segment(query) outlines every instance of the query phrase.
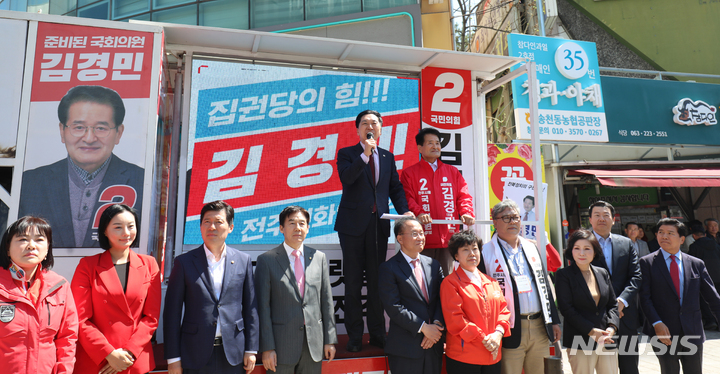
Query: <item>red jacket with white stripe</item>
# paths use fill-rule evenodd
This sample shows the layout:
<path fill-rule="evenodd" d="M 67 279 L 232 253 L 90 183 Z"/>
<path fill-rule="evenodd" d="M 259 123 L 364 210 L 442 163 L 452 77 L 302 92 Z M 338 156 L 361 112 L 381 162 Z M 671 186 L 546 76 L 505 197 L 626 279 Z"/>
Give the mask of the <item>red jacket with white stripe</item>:
<path fill-rule="evenodd" d="M 438 167 L 435 172 L 428 162 L 422 159 L 418 162 L 402 171 L 401 180 L 405 193 L 409 208 L 416 216 L 427 213 L 435 220 L 457 220 L 462 215 L 466 214 L 474 217 L 473 200 L 469 193 L 467 184 L 460 172 L 453 166 L 445 164 L 437 160 Z M 451 235 L 460 230 L 458 225 L 429 224 L 424 226 L 426 238 L 425 248 L 447 248 Z"/>

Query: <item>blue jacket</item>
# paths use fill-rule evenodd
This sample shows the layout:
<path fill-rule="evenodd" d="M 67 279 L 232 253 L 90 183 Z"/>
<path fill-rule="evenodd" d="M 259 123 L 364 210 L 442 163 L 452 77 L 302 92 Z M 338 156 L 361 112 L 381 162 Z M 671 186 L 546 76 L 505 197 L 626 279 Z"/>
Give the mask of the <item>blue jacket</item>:
<path fill-rule="evenodd" d="M 259 323 L 251 258 L 248 255 L 226 245 L 225 270 L 220 298 L 216 298 L 213 288 L 203 245 L 176 258 L 169 278 L 164 307 L 164 346 L 166 359 L 180 357 L 183 368 L 199 370 L 209 362 L 212 352 L 216 329 L 216 325 L 220 324 L 224 350 L 229 363 L 234 366 L 242 364 L 245 351 L 257 351 L 259 346 Z"/>

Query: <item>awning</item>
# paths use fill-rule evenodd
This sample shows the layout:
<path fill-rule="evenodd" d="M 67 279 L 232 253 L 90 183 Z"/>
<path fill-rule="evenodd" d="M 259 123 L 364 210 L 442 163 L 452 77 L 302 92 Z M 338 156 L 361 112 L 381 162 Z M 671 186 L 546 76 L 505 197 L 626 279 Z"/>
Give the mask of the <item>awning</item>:
<path fill-rule="evenodd" d="M 573 175 L 586 174 L 593 175 L 599 180 L 602 185 L 622 187 L 720 187 L 720 169 L 583 169 L 581 170 L 570 170 L 568 174 Z"/>

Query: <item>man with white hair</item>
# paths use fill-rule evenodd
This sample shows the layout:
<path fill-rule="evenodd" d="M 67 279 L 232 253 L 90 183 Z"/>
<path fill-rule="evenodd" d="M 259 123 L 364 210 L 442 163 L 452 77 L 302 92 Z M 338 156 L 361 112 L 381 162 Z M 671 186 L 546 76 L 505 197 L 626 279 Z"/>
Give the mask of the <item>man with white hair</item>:
<path fill-rule="evenodd" d="M 510 323 L 511 327 L 511 336 L 503 338 L 501 368 L 502 374 L 520 374 L 524 368 L 525 374 L 542 374 L 544 370 L 544 357 L 549 356 L 549 346 L 560 339 L 561 333 L 558 314 L 552 294 L 548 287 L 547 273 L 536 245 L 520 236 L 522 225 L 520 211 L 516 203 L 507 198 L 494 206 L 492 210 L 493 223 L 496 230 L 491 240 L 483 246 L 482 255 L 484 260 L 479 269 L 497 280 L 503 289 L 511 315 Z"/>

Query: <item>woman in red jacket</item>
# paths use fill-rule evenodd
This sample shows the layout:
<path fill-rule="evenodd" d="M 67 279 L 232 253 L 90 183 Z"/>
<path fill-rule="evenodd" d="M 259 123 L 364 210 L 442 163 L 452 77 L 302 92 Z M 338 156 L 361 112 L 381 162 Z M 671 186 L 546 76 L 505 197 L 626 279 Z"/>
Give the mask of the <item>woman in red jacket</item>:
<path fill-rule="evenodd" d="M 96 255 L 83 258 L 77 267 L 71 286 L 77 307 L 80 325 L 77 358 L 75 373 L 108 374 L 121 373 L 147 373 L 155 367 L 152 346 L 150 340 L 157 327 L 160 312 L 161 292 L 159 270 L 156 260 L 150 256 L 137 254 L 129 248 L 138 242 L 137 213 L 127 205 L 115 204 L 107 208 L 101 215 L 98 232 L 100 246 L 107 251 Z"/>
<path fill-rule="evenodd" d="M 510 314 L 502 291 L 497 281 L 480 272 L 477 267 L 480 262 L 482 241 L 471 231 L 463 231 L 454 234 L 450 240 L 448 249 L 451 255 L 461 266 L 443 280 L 440 291 L 441 303 L 447 331 L 446 342 L 446 368 L 448 374 L 461 373 L 474 373 L 491 374 L 500 373 L 501 346 L 502 338 L 510 335 Z"/>
<path fill-rule="evenodd" d="M 68 282 L 61 276 L 49 270 L 54 262 L 52 251 L 52 231 L 50 225 L 41 218 L 25 216 L 14 223 L 6 230 L 0 244 L 0 317 L 0 370 L 5 373 L 46 374 L 70 374 L 73 370 L 78 332 L 78 318 Z"/>

